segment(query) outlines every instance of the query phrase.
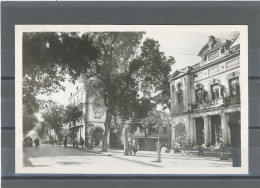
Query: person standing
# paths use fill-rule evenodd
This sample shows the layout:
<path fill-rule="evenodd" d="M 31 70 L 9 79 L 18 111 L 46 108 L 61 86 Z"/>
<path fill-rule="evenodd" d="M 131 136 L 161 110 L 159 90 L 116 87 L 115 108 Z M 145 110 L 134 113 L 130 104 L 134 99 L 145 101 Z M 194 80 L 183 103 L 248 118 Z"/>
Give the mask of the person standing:
<path fill-rule="evenodd" d="M 84 139 L 81 139 L 81 143 L 80 143 L 83 150 L 84 143 Z"/>
<path fill-rule="evenodd" d="M 65 138 L 64 141 L 64 148 L 68 147 L 67 146 L 67 138 Z"/>
<path fill-rule="evenodd" d="M 134 139 L 133 144 L 133 148 L 134 156 L 136 156 L 137 150 L 137 143 Z"/>
<path fill-rule="evenodd" d="M 39 139 L 37 137 L 34 141 L 35 145 L 35 149 L 39 149 Z"/>

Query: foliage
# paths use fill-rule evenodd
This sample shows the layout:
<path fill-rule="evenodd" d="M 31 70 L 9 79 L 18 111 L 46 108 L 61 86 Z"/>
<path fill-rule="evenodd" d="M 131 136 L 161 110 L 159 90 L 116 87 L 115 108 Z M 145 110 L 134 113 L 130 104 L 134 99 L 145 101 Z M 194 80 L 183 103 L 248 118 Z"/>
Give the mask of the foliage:
<path fill-rule="evenodd" d="M 171 65 L 176 62 L 173 57 L 166 57 L 164 53 L 160 51 L 160 44 L 152 39 L 144 39 L 144 32 L 96 32 L 94 33 L 85 33 L 82 35 L 75 33 L 25 33 L 23 43 L 23 83 L 24 105 L 33 112 L 37 110 L 39 106 L 35 97 L 38 94 L 49 94 L 65 88 L 61 84 L 64 80 L 64 76 L 67 72 L 73 80 L 77 79 L 81 76 L 85 82 L 85 85 L 94 88 L 94 93 L 96 97 L 95 104 L 103 104 L 106 110 L 105 131 L 103 137 L 102 150 L 107 151 L 107 137 L 111 122 L 112 115 L 119 115 L 122 117 L 130 117 L 138 108 L 136 101 L 140 99 L 137 92 L 143 92 L 143 97 L 152 103 L 153 98 L 152 94 L 159 90 L 163 90 L 169 86 L 169 76 L 171 69 Z M 169 93 L 167 90 L 161 92 L 162 95 L 161 100 L 156 100 L 167 105 Z M 121 109 L 124 105 L 130 108 Z M 139 115 L 140 111 L 135 113 Z"/>
<path fill-rule="evenodd" d="M 83 118 L 83 112 L 76 106 L 72 105 L 68 105 L 65 110 L 64 116 L 65 120 L 64 118 L 64 123 L 68 123 L 72 122 L 75 127 L 76 123 L 77 122 L 78 122 L 82 120 Z"/>
<path fill-rule="evenodd" d="M 76 33 L 65 33 L 43 32 L 25 32 L 23 35 L 23 105 L 27 108 L 29 113 L 37 112 L 39 108 L 39 101 L 34 97 L 38 94 L 44 94 L 48 95 L 61 89 L 65 89 L 61 82 L 64 82 L 66 72 L 75 77 L 84 72 L 91 67 L 91 60 L 97 59 L 98 51 L 92 44 L 92 42 L 87 34 L 81 36 Z"/>
<path fill-rule="evenodd" d="M 144 128 L 146 136 L 154 132 L 158 132 L 159 131 L 161 127 L 166 126 L 170 126 L 170 115 L 165 112 L 156 110 L 153 110 L 149 112 L 147 117 L 142 120 L 143 130 Z M 148 133 L 146 132 L 147 130 L 148 132 Z"/>
<path fill-rule="evenodd" d="M 41 122 L 40 126 L 39 127 L 38 126 L 36 130 L 38 134 L 38 135 L 42 140 L 47 132 L 47 124 L 45 122 Z"/>
<path fill-rule="evenodd" d="M 93 79 L 91 83 L 86 83 L 86 85 L 93 84 L 101 97 L 106 110 L 105 133 L 103 138 L 102 149 L 106 152 L 106 138 L 111 122 L 111 116 L 120 116 L 124 118 L 129 118 L 137 109 L 139 105 L 135 102 L 139 99 L 138 92 L 141 91 L 147 100 L 152 100 L 152 94 L 158 89 L 163 88 L 163 86 L 169 84 L 164 80 L 168 79 L 172 64 L 175 63 L 174 58 L 171 57 L 167 58 L 159 49 L 159 43 L 150 38 L 143 41 L 144 32 L 108 32 L 106 33 L 94 33 L 93 36 L 95 45 L 100 51 L 100 55 L 92 68 L 85 74 L 84 79 L 85 80 Z"/>
<path fill-rule="evenodd" d="M 28 112 L 25 107 L 23 110 L 23 134 L 25 135 L 32 130 L 33 130 L 33 129 L 36 125 L 38 123 L 38 119 L 37 118 L 34 114 L 28 113 Z"/>
<path fill-rule="evenodd" d="M 62 139 L 62 131 L 64 120 L 64 107 L 61 105 L 55 105 L 51 107 L 46 111 L 42 114 L 44 121 L 48 127 L 49 128 L 54 130 L 59 140 Z"/>

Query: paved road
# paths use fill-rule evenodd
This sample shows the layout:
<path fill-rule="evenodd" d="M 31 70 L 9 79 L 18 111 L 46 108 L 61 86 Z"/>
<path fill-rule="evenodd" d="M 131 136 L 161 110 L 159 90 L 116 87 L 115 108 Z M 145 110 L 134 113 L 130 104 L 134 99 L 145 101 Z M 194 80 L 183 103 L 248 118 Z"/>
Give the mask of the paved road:
<path fill-rule="evenodd" d="M 95 151 L 87 151 L 80 148 L 76 149 L 72 147 L 65 148 L 56 146 L 42 146 L 38 149 L 32 148 L 26 148 L 24 151 L 24 167 L 51 167 L 58 172 L 63 173 L 65 168 L 67 168 L 67 173 L 74 172 L 73 170 L 77 170 L 81 173 L 107 173 L 105 172 L 124 173 L 170 173 L 177 169 L 184 170 L 184 172 L 190 172 L 190 169 L 197 169 L 200 167 L 204 168 L 213 167 L 221 171 L 227 168 L 232 168 L 232 164 L 231 160 L 227 161 L 221 161 L 216 157 L 203 157 L 191 155 L 162 154 L 162 162 L 156 162 L 156 152 L 151 152 L 139 151 L 136 156 L 124 156 L 122 150 L 116 150 L 102 153 Z M 201 172 L 197 170 L 193 172 L 195 173 Z M 84 169 L 81 171 L 78 169 Z"/>
<path fill-rule="evenodd" d="M 147 166 L 147 165 L 129 161 L 127 161 L 109 156 L 100 154 L 93 152 L 89 152 L 85 151 L 80 148 L 76 149 L 71 147 L 66 148 L 55 146 L 42 146 L 38 149 L 32 148 L 26 148 L 24 151 L 24 167 L 48 167 L 71 166 L 76 166 L 85 167 L 92 168 L 90 167 L 96 168 L 97 166 L 101 166 L 104 168 L 113 168 L 116 166 L 124 166 L 128 165 Z"/>

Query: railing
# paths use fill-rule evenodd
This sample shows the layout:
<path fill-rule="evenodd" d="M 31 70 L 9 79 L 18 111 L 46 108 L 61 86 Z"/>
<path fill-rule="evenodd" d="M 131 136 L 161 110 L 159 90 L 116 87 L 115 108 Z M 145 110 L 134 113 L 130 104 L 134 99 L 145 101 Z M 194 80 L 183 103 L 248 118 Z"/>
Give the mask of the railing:
<path fill-rule="evenodd" d="M 206 109 L 210 108 L 217 107 L 224 105 L 236 104 L 240 103 L 240 96 L 229 96 L 231 97 L 221 98 L 219 99 L 206 102 L 193 104 L 191 107 L 191 110 L 194 111 Z"/>
<path fill-rule="evenodd" d="M 209 108 L 216 107 L 223 105 L 223 100 L 221 97 L 220 99 L 209 101 L 201 103 L 197 103 L 192 105 L 191 108 L 192 111 L 207 109 Z"/>
<path fill-rule="evenodd" d="M 229 96 L 231 97 L 222 98 L 210 101 L 206 101 L 206 102 L 192 104 L 190 109 L 187 107 L 183 107 L 185 106 L 174 108 L 172 111 L 173 114 L 179 114 L 184 112 L 188 112 L 189 110 L 194 111 L 196 111 L 206 109 L 217 107 L 224 106 L 224 105 L 239 104 L 240 102 L 240 96 Z"/>
<path fill-rule="evenodd" d="M 240 96 L 238 95 L 239 96 L 234 96 L 226 97 L 224 100 L 224 104 L 227 105 L 232 104 L 236 104 L 240 103 Z"/>

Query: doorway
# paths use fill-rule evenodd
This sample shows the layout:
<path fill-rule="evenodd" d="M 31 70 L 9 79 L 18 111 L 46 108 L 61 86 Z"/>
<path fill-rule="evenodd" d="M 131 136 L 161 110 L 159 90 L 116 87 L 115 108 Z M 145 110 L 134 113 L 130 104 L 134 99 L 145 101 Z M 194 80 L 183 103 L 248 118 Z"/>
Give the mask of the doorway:
<path fill-rule="evenodd" d="M 211 116 L 211 144 L 214 145 L 219 145 L 221 140 L 222 135 L 221 126 L 221 117 L 218 115 L 213 115 L 215 116 Z"/>
<path fill-rule="evenodd" d="M 99 146 L 99 145 L 102 141 L 102 136 L 103 130 L 101 128 L 97 127 L 94 131 L 92 137 L 92 145 L 95 146 Z"/>
<path fill-rule="evenodd" d="M 195 119 L 196 129 L 196 139 L 197 145 L 202 145 L 204 142 L 204 120 L 200 117 L 201 118 L 197 118 Z"/>

